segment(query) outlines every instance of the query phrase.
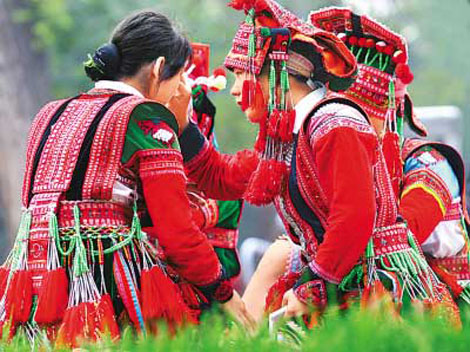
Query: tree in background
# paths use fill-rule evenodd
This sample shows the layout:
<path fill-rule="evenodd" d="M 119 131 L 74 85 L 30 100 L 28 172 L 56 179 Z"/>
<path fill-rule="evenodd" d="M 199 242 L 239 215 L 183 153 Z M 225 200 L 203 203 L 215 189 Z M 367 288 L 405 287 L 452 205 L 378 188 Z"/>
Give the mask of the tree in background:
<path fill-rule="evenodd" d="M 31 24 L 17 24 L 10 15 L 24 5 L 22 1 L 0 0 L 0 119 L 1 123 L 0 134 L 0 159 L 2 163 L 0 170 L 0 234 L 11 241 L 3 241 L 3 248 L 8 248 L 15 232 L 19 217 L 21 181 L 23 176 L 24 154 L 27 134 L 31 120 L 42 103 L 50 98 L 49 85 L 48 65 L 44 53 L 37 50 L 32 46 Z"/>

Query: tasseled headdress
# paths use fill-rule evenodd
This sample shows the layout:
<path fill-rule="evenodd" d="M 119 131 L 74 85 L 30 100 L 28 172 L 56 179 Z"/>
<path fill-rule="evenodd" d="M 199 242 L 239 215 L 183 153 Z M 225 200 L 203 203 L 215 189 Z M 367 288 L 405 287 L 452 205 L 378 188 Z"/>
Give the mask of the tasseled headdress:
<path fill-rule="evenodd" d="M 353 81 L 356 70 L 356 61 L 343 42 L 333 34 L 315 27 L 301 20 L 272 0 L 233 0 L 229 5 L 235 9 L 245 11 L 247 16 L 235 36 L 231 50 L 225 59 L 225 66 L 229 69 L 239 69 L 247 72 L 247 79 L 243 82 L 242 95 L 242 109 L 245 110 L 253 106 L 262 109 L 267 104 L 267 116 L 260 116 L 260 129 L 255 147 L 261 156 L 261 160 L 251 179 L 244 198 L 254 205 L 263 205 L 272 202 L 276 196 L 280 194 L 288 171 L 286 156 L 291 149 L 295 119 L 295 111 L 290 98 L 289 72 L 322 81 L 329 88 L 335 90 L 347 88 Z M 318 53 L 318 62 L 312 62 L 292 50 L 294 42 L 301 42 L 311 47 L 312 52 Z M 265 102 L 257 78 L 265 66 L 269 66 L 269 101 Z"/>
<path fill-rule="evenodd" d="M 364 15 L 360 16 L 353 13 L 350 9 L 332 7 L 310 13 L 310 21 L 312 25 L 322 28 L 335 34 L 345 43 L 356 57 L 359 70 L 357 80 L 343 94 L 360 105 L 368 113 L 370 118 L 385 121 L 382 142 L 382 148 L 392 179 L 395 191 L 398 194 L 402 173 L 402 168 L 400 148 L 400 141 L 403 137 L 403 122 L 406 121 L 415 132 L 423 136 L 427 134 L 425 127 L 413 113 L 413 106 L 409 95 L 405 93 L 407 85 L 411 83 L 414 77 L 409 67 L 408 49 L 405 39 L 381 24 Z"/>

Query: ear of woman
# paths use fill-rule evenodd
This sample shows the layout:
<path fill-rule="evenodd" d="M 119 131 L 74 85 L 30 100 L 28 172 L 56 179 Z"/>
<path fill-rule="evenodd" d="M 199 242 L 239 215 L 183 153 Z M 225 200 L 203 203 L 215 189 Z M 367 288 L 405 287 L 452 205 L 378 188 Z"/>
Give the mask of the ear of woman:
<path fill-rule="evenodd" d="M 162 76 L 165 63 L 166 62 L 165 57 L 161 56 L 155 61 L 155 63 L 153 67 L 153 74 L 155 77 L 157 82 L 160 82 Z"/>

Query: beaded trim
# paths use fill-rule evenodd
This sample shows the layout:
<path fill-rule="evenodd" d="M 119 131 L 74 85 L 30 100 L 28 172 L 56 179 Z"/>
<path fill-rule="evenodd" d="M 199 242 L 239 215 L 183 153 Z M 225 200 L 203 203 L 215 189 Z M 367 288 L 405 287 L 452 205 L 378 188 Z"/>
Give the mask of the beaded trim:
<path fill-rule="evenodd" d="M 452 195 L 444 181 L 434 172 L 428 168 L 420 168 L 410 172 L 405 175 L 404 188 L 402 192 L 402 197 L 406 196 L 411 191 L 418 188 L 423 190 L 434 197 L 438 203 L 443 215 L 447 213 L 447 209 L 452 203 Z"/>
<path fill-rule="evenodd" d="M 236 249 L 238 240 L 239 232 L 237 229 L 232 229 L 214 228 L 216 227 L 205 230 L 203 230 L 212 246 L 215 247 L 230 249 Z"/>
<path fill-rule="evenodd" d="M 36 116 L 33 122 L 29 133 L 27 142 L 26 161 L 22 192 L 22 201 L 25 208 L 28 204 L 28 195 L 32 180 L 31 179 L 33 170 L 33 166 L 32 164 L 43 135 L 50 121 L 54 115 L 66 100 L 61 100 L 52 102 L 43 107 Z"/>

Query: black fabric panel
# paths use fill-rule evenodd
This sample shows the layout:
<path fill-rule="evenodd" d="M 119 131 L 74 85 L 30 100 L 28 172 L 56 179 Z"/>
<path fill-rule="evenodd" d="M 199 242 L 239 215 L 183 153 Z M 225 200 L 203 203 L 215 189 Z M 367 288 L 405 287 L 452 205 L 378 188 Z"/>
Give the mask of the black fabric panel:
<path fill-rule="evenodd" d="M 289 176 L 288 187 L 289 195 L 296 210 L 304 221 L 305 221 L 310 225 L 314 232 L 319 244 L 323 241 L 325 231 L 318 217 L 313 211 L 307 204 L 301 194 L 298 185 L 297 180 L 296 159 L 296 155 L 298 136 L 295 137 L 294 152 L 292 158 L 291 168 L 291 172 Z"/>
<path fill-rule="evenodd" d="M 66 193 L 66 200 L 82 200 L 82 189 L 88 165 L 92 145 L 98 126 L 110 108 L 118 101 L 130 95 L 128 94 L 116 94 L 111 96 L 95 117 L 88 130 L 82 145 L 80 151 L 71 181 L 70 187 Z"/>
<path fill-rule="evenodd" d="M 48 138 L 51 132 L 52 128 L 59 118 L 63 113 L 72 100 L 76 99 L 80 96 L 78 96 L 71 98 L 64 102 L 58 109 L 50 121 L 44 133 L 41 138 L 41 140 L 35 155 L 33 163 L 33 168 L 32 172 L 31 177 L 30 187 L 28 191 L 28 207 L 33 195 L 33 190 L 35 177 L 37 170 L 38 165 L 43 151 Z"/>
<path fill-rule="evenodd" d="M 363 37 L 363 32 L 361 22 L 361 17 L 353 13 L 352 14 L 351 18 L 352 20 L 353 34 L 358 37 Z"/>
<path fill-rule="evenodd" d="M 200 152 L 203 147 L 205 143 L 206 139 L 199 129 L 196 124 L 190 122 L 180 136 L 179 139 L 181 151 L 185 163 L 191 160 Z"/>

